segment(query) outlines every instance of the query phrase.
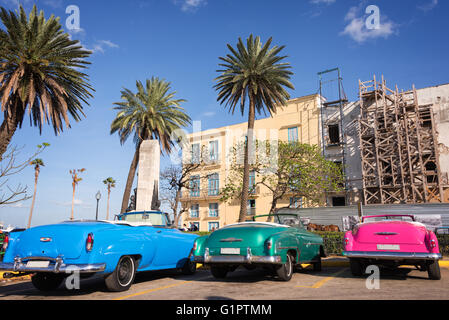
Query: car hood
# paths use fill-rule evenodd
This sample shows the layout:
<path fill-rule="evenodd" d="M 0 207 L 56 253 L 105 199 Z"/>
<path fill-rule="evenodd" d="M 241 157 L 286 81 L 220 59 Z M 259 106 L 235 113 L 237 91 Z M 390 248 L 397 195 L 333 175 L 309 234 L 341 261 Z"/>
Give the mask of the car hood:
<path fill-rule="evenodd" d="M 229 247 L 233 248 L 236 247 L 240 248 L 255 247 L 259 247 L 264 246 L 265 242 L 271 235 L 288 230 L 288 227 L 276 224 L 262 223 L 240 223 L 242 224 L 231 225 L 218 230 L 212 233 L 207 240 L 207 247 Z"/>
<path fill-rule="evenodd" d="M 356 226 L 353 232 L 355 240 L 361 243 L 371 243 L 386 244 L 390 243 L 407 244 L 420 244 L 424 243 L 427 232 L 425 225 L 416 222 L 394 221 L 382 221 L 380 222 L 373 222 L 363 223 Z"/>
<path fill-rule="evenodd" d="M 14 256 L 19 256 L 23 258 L 28 257 L 44 257 L 55 258 L 59 256 L 70 259 L 74 259 L 79 258 L 85 249 L 86 240 L 89 233 L 93 233 L 95 242 L 95 234 L 99 231 L 104 229 L 118 227 L 109 223 L 85 222 L 74 222 L 72 223 L 64 223 L 37 227 L 27 230 L 20 235 L 14 247 Z"/>

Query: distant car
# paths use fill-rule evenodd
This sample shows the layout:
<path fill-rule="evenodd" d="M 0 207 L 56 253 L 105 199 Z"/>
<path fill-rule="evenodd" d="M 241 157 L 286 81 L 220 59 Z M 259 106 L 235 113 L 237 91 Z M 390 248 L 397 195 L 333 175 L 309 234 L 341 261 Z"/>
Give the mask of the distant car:
<path fill-rule="evenodd" d="M 363 218 L 362 223 L 356 225 L 353 230 L 346 233 L 344 238 L 345 248 L 343 255 L 349 258 L 352 273 L 356 276 L 361 276 L 368 265 L 381 265 L 386 267 L 395 268 L 401 265 L 411 265 L 415 266 L 422 271 L 427 271 L 430 279 L 438 280 L 441 279 L 439 261 L 442 256 L 439 251 L 439 245 L 436 235 L 423 224 L 416 222 L 414 216 L 410 215 L 383 215 L 381 216 L 368 216 Z"/>
<path fill-rule="evenodd" d="M 186 274 L 193 274 L 196 270 L 196 265 L 193 261 L 192 253 L 194 241 L 198 236 L 184 233 L 176 229 L 172 229 L 168 222 L 167 214 L 160 212 L 133 212 L 119 215 L 117 221 L 76 221 L 38 227 L 19 232 L 11 232 L 6 238 L 3 245 L 5 252 L 3 261 L 0 265 L 0 270 L 32 275 L 32 283 L 38 289 L 44 291 L 55 290 L 69 274 L 65 271 L 76 270 L 85 277 L 97 274 L 104 275 L 107 288 L 112 291 L 125 291 L 129 289 L 134 280 L 136 272 L 155 270 L 179 268 Z"/>
<path fill-rule="evenodd" d="M 321 271 L 321 259 L 324 255 L 323 239 L 319 236 L 309 232 L 305 229 L 297 215 L 291 214 L 273 214 L 274 222 L 261 222 L 257 221 L 240 223 L 226 226 L 214 232 L 210 235 L 198 238 L 195 242 L 194 249 L 194 258 L 196 262 L 210 266 L 212 275 L 216 278 L 225 278 L 228 273 L 233 271 L 240 266 L 250 269 L 260 266 L 268 267 L 276 271 L 279 278 L 288 282 L 292 277 L 295 265 L 312 263 L 315 271 Z M 270 214 L 253 218 L 269 218 Z"/>

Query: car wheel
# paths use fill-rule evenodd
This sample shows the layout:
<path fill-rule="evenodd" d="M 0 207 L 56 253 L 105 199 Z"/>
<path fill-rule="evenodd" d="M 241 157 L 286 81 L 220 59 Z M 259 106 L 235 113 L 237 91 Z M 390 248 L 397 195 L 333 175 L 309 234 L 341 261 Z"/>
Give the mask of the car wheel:
<path fill-rule="evenodd" d="M 52 291 L 58 289 L 65 277 L 61 275 L 57 274 L 47 273 L 38 273 L 31 277 L 31 279 L 32 283 L 35 288 L 41 291 Z"/>
<path fill-rule="evenodd" d="M 187 275 L 191 275 L 195 274 L 196 270 L 197 270 L 197 266 L 196 262 L 191 261 L 193 260 L 188 259 L 187 260 L 182 269 L 182 274 Z"/>
<path fill-rule="evenodd" d="M 287 254 L 287 256 L 286 263 L 285 263 L 277 268 L 276 271 L 277 274 L 279 278 L 283 281 L 290 281 L 292 277 L 293 273 L 293 259 L 291 255 L 289 254 Z"/>
<path fill-rule="evenodd" d="M 225 267 L 211 266 L 211 268 L 210 269 L 213 276 L 214 277 L 219 279 L 223 279 L 226 278 L 227 272 L 228 274 L 228 269 Z"/>
<path fill-rule="evenodd" d="M 358 259 L 356 259 L 352 258 L 351 260 L 350 258 L 350 267 L 351 273 L 355 276 L 359 277 L 363 275 L 363 266 L 362 262 Z"/>
<path fill-rule="evenodd" d="M 437 261 L 432 261 L 427 265 L 429 279 L 434 280 L 441 280 L 441 276 L 439 262 Z"/>
<path fill-rule="evenodd" d="M 313 263 L 313 271 L 317 272 L 321 272 L 322 270 L 322 261 L 321 256 L 319 256 L 317 261 Z"/>
<path fill-rule="evenodd" d="M 120 258 L 120 259 L 116 268 L 113 273 L 107 275 L 105 279 L 105 283 L 107 287 L 110 291 L 117 292 L 127 291 L 131 286 L 134 280 L 136 272 L 136 268 L 135 261 L 132 257 L 128 256 L 124 256 Z"/>

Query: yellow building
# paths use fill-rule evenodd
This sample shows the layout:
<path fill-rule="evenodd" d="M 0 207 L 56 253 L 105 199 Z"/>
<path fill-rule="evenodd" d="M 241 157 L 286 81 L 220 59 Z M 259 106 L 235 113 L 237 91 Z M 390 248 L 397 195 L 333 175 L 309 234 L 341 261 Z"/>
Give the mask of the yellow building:
<path fill-rule="evenodd" d="M 226 184 L 227 169 L 230 165 L 227 160 L 230 148 L 247 135 L 247 122 L 240 124 L 198 132 L 188 135 L 188 140 L 190 144 L 188 152 L 184 149 L 183 158 L 193 161 L 197 161 L 204 147 L 207 151 L 208 161 L 191 175 L 191 182 L 196 188 L 189 190 L 183 190 L 182 205 L 190 210 L 182 215 L 182 223 L 188 226 L 192 223 L 197 225 L 200 231 L 209 231 L 238 221 L 240 206 L 240 200 L 234 200 L 228 203 L 220 202 L 219 190 Z M 256 120 L 254 133 L 257 140 L 278 140 L 285 141 L 294 140 L 313 145 L 320 145 L 320 95 L 314 94 L 290 100 L 271 117 Z M 258 186 L 254 193 L 250 195 L 248 216 L 267 214 L 271 205 L 271 196 L 264 186 Z M 278 207 L 295 206 L 301 206 L 302 199 L 287 198 L 278 203 Z M 250 180 L 256 178 L 250 176 Z"/>

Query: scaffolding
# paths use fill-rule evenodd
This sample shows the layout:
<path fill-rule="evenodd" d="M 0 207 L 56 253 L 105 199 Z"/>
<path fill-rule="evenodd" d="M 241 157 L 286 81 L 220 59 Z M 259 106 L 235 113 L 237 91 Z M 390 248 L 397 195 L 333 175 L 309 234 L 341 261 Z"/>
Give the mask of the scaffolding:
<path fill-rule="evenodd" d="M 408 204 L 438 202 L 444 202 L 444 193 L 441 174 L 434 118 L 431 105 L 419 105 L 417 94 L 415 87 L 409 91 L 392 90 L 387 87 L 384 77 L 379 84 L 375 76 L 373 80 L 365 82 L 359 81 L 360 113 L 359 128 L 364 197 L 365 204 Z"/>
<path fill-rule="evenodd" d="M 340 163 L 344 179 L 344 190 L 345 206 L 348 202 L 348 184 L 346 170 L 346 156 L 345 152 L 346 146 L 346 137 L 344 133 L 344 127 L 343 123 L 344 115 L 343 109 L 348 102 L 346 95 L 343 88 L 341 73 L 339 68 L 335 68 L 318 73 L 319 79 L 320 104 L 321 120 L 321 127 L 323 156 L 328 160 Z M 330 89 L 326 87 L 330 84 L 335 84 L 337 88 Z M 326 192 L 326 200 L 328 203 L 327 194 Z M 325 79 L 326 75 L 329 78 Z"/>

